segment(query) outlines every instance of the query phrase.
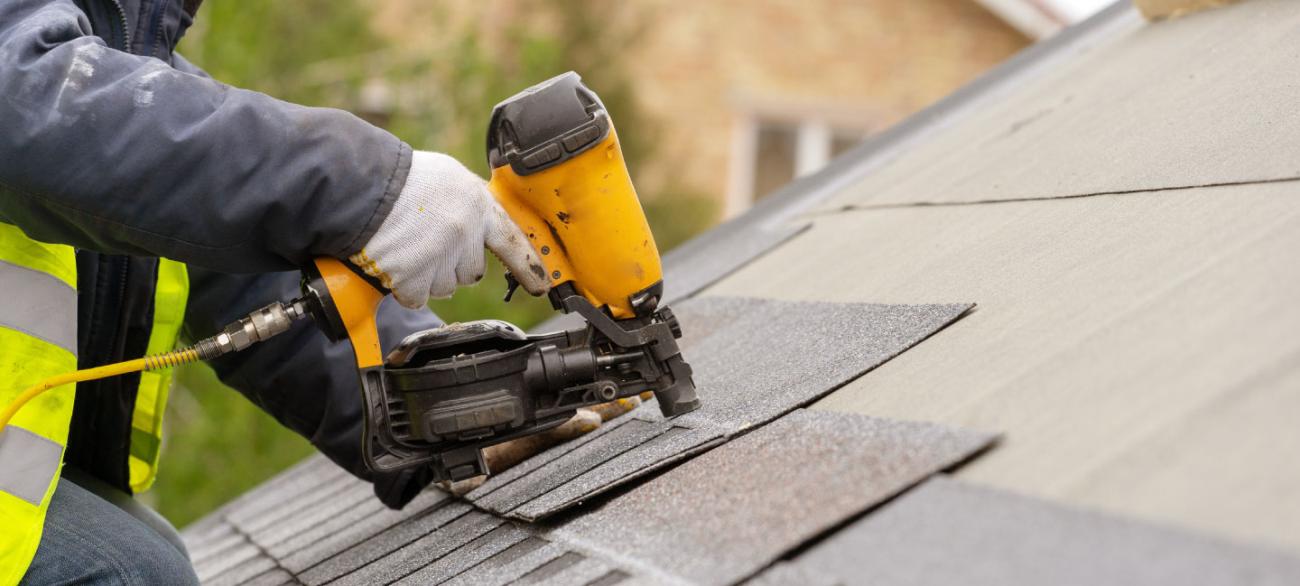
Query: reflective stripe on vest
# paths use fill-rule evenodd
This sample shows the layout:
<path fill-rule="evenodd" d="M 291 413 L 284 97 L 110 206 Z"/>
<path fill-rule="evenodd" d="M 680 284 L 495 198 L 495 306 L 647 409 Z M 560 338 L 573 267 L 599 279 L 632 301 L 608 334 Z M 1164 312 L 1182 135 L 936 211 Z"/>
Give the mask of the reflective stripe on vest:
<path fill-rule="evenodd" d="M 142 373 L 134 407 L 128 464 L 130 485 L 133 492 L 138 493 L 147 490 L 155 480 L 162 437 L 162 421 L 169 393 L 172 368 Z M 153 355 L 173 350 L 182 324 L 188 296 L 189 285 L 186 267 L 181 263 L 167 259 L 160 259 L 156 284 L 153 321 L 146 354 Z"/>
<path fill-rule="evenodd" d="M 76 369 L 76 333 L 77 311 L 75 250 L 70 246 L 43 244 L 30 239 L 16 227 L 0 223 L 0 286 L 4 296 L 0 317 L 0 402 L 9 403 L 24 389 L 50 376 Z M 45 515 L 57 481 L 74 402 L 74 385 L 66 385 L 41 394 L 21 409 L 0 436 L 0 584 L 16 583 L 26 571 L 39 544 Z"/>

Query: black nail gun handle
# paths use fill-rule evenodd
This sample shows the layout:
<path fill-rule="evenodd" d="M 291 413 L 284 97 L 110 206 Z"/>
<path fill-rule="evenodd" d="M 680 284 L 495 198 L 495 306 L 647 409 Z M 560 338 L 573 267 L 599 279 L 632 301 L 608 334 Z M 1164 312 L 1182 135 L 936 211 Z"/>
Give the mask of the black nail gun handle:
<path fill-rule="evenodd" d="M 337 259 L 319 258 L 303 270 L 302 291 L 308 310 L 321 330 L 334 342 L 350 340 L 356 362 L 362 394 L 364 415 L 362 445 L 363 462 L 371 472 L 389 472 L 425 464 L 435 464 L 438 454 L 418 447 L 405 445 L 391 434 L 392 423 L 401 421 L 403 415 L 399 402 L 394 402 L 385 391 L 383 361 L 376 322 L 376 311 L 385 294 L 377 283 Z M 480 457 L 473 453 L 478 468 L 485 468 Z"/>
<path fill-rule="evenodd" d="M 363 403 L 362 459 L 368 470 L 378 473 L 388 473 L 419 466 L 430 466 L 436 480 L 458 480 L 488 473 L 481 448 L 553 427 L 568 419 L 574 413 L 571 409 L 542 422 L 530 421 L 529 425 L 487 437 L 470 433 L 468 439 L 451 441 L 412 434 L 412 430 L 428 422 L 429 406 L 418 402 L 409 407 L 405 396 L 389 382 L 395 375 L 385 367 L 380 346 L 376 318 L 377 309 L 385 294 L 377 283 L 339 260 L 322 257 L 303 270 L 302 300 L 320 328 L 333 342 L 350 341 L 356 362 Z M 417 333 L 411 338 L 424 339 L 435 333 L 454 333 L 462 330 L 459 325 L 453 325 Z M 472 345 L 453 335 L 447 340 L 454 353 L 473 350 Z M 461 421 L 481 421 L 482 413 L 460 410 Z M 466 385 L 461 392 L 474 398 L 479 390 Z M 400 347 L 394 354 L 404 361 L 410 358 Z M 396 381 L 405 382 L 410 380 L 399 372 Z M 514 326 L 498 322 L 519 332 Z"/>
<path fill-rule="evenodd" d="M 362 390 L 365 403 L 365 421 L 362 445 L 364 462 L 371 472 L 388 473 L 419 466 L 428 466 L 433 470 L 434 481 L 464 479 L 488 474 L 489 470 L 480 445 L 470 443 L 459 445 L 439 445 L 410 440 L 404 430 L 409 430 L 411 416 L 400 396 L 391 393 L 385 379 L 387 373 L 384 368 L 372 368 L 361 371 Z"/>

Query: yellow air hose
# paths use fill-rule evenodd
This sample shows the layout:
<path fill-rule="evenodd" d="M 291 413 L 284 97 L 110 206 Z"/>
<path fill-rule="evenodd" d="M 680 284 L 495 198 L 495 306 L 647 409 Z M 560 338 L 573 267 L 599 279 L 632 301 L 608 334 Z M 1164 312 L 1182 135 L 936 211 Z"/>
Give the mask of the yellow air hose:
<path fill-rule="evenodd" d="M 134 372 L 156 370 L 199 360 L 201 355 L 195 346 L 169 352 L 122 362 L 65 373 L 49 377 L 21 392 L 17 398 L 0 411 L 0 433 L 25 404 L 45 391 L 67 384 L 95 380 Z"/>
<path fill-rule="evenodd" d="M 298 299 L 287 304 L 276 302 L 251 313 L 246 317 L 230 324 L 220 333 L 185 348 L 132 360 L 55 375 L 25 389 L 0 412 L 0 434 L 24 405 L 45 391 L 67 384 L 95 380 L 134 372 L 157 370 L 200 360 L 208 360 L 234 351 L 238 351 L 288 330 L 292 322 L 308 315 L 304 299 Z"/>

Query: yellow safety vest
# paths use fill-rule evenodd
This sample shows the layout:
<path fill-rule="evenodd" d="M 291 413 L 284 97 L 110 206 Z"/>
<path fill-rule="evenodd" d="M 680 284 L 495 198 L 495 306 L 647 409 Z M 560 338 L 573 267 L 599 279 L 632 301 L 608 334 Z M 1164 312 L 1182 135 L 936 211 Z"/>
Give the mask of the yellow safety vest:
<path fill-rule="evenodd" d="M 15 226 L 0 223 L 0 290 L 5 295 L 0 310 L 0 405 L 12 401 L 23 389 L 47 377 L 77 369 L 77 272 L 75 251 L 71 246 L 41 243 L 31 239 Z M 74 404 L 75 385 L 68 385 L 45 392 L 26 405 L 0 434 L 0 585 L 17 583 L 25 573 L 40 543 L 45 515 L 58 480 Z M 161 435 L 161 427 L 171 374 L 170 370 L 142 373 L 133 414 L 129 466 L 131 488 L 137 492 L 147 489 L 155 479 Z M 153 328 L 148 342 L 148 354 L 170 350 L 175 345 L 188 295 L 188 278 L 183 264 L 162 258 L 158 270 Z"/>

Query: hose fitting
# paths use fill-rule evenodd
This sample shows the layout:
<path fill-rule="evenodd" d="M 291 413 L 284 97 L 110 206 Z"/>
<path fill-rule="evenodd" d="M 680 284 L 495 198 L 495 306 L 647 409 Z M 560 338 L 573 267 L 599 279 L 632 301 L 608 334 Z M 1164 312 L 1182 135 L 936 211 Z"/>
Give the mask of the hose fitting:
<path fill-rule="evenodd" d="M 304 301 L 300 299 L 289 303 L 275 302 L 252 312 L 245 317 L 228 325 L 217 335 L 201 340 L 193 346 L 199 359 L 206 360 L 245 349 L 255 343 L 267 340 L 288 330 L 294 321 L 304 318 L 308 315 Z"/>
<path fill-rule="evenodd" d="M 17 412 L 29 401 L 47 390 L 68 384 L 93 380 L 135 372 L 157 370 L 199 360 L 206 360 L 243 349 L 257 342 L 263 341 L 288 330 L 294 321 L 307 316 L 307 300 L 303 298 L 287 303 L 276 302 L 264 307 L 229 325 L 220 334 L 201 340 L 192 346 L 132 360 L 60 374 L 45 379 L 25 389 L 12 401 L 0 410 L 0 433 L 5 428 Z"/>

